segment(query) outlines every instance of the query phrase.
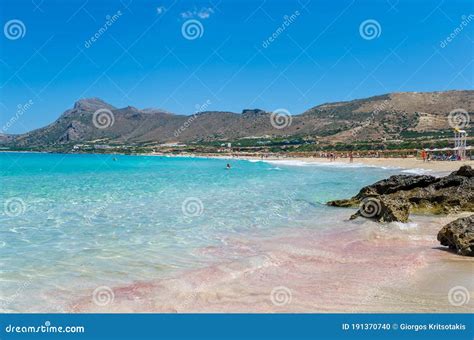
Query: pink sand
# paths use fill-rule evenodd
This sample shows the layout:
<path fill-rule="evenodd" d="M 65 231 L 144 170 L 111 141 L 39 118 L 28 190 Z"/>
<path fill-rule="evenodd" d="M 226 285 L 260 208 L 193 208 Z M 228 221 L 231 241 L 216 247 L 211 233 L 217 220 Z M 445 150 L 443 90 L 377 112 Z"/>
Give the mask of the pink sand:
<path fill-rule="evenodd" d="M 382 225 L 364 220 L 348 222 L 325 231 L 318 229 L 280 230 L 271 237 L 254 237 L 243 239 L 229 239 L 226 247 L 208 247 L 200 250 L 201 254 L 210 255 L 216 258 L 217 263 L 204 268 L 184 271 L 173 277 L 133 283 L 132 285 L 112 287 L 115 299 L 104 306 L 98 306 L 91 300 L 91 292 L 83 292 L 83 296 L 69 303 L 67 309 L 73 312 L 305 312 L 474 312 L 474 298 L 468 303 L 459 307 L 451 305 L 448 300 L 448 291 L 453 286 L 462 284 L 472 293 L 474 289 L 474 262 L 472 258 L 462 257 L 440 249 L 436 236 L 438 229 L 455 217 L 415 217 L 416 224 L 400 224 Z"/>

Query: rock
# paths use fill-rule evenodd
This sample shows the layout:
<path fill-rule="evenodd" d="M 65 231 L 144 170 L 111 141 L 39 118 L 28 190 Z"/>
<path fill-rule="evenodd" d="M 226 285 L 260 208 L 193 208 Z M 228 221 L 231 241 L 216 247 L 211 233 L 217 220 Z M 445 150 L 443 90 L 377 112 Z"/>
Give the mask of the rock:
<path fill-rule="evenodd" d="M 401 175 L 395 175 L 370 185 L 362 188 L 357 195 L 350 199 L 336 200 L 326 203 L 331 206 L 346 207 L 354 207 L 361 203 L 362 200 L 368 197 L 388 194 L 400 191 L 410 190 L 419 187 L 425 187 L 435 182 L 437 179 L 436 177 L 423 175 L 419 176 Z"/>
<path fill-rule="evenodd" d="M 471 166 L 463 165 L 465 166 L 460 167 L 460 169 L 455 172 L 452 173 L 452 175 L 462 176 L 465 177 L 470 177 L 468 178 L 474 177 L 474 168 L 473 170 Z"/>
<path fill-rule="evenodd" d="M 359 211 L 350 218 L 362 216 L 386 222 L 391 221 L 407 222 L 410 212 L 438 214 L 443 213 L 450 213 L 462 211 L 474 211 L 474 170 L 469 166 L 464 166 L 447 176 L 439 178 L 424 175 L 420 176 L 400 175 L 392 176 L 361 189 L 357 195 L 349 199 L 330 201 L 327 205 L 341 207 L 356 207 L 360 205 Z M 371 198 L 379 201 L 380 210 L 378 214 L 364 214 L 362 209 L 365 201 Z"/>
<path fill-rule="evenodd" d="M 395 192 L 411 190 L 415 188 L 421 188 L 426 187 L 432 183 L 436 182 L 437 178 L 433 176 L 423 175 L 409 176 L 411 175 L 395 175 L 385 179 L 377 182 L 371 185 L 364 187 L 360 191 L 355 197 L 361 199 L 370 195 L 380 195 L 393 193 Z"/>
<path fill-rule="evenodd" d="M 406 202 L 395 200 L 389 198 L 385 198 L 382 202 L 382 209 L 379 220 L 383 222 L 394 222 L 392 221 L 408 222 L 409 215 L 410 209 L 410 203 Z"/>
<path fill-rule="evenodd" d="M 267 113 L 263 110 L 259 109 L 245 109 L 243 110 L 242 111 L 242 115 L 249 116 L 255 116 L 264 115 Z"/>
<path fill-rule="evenodd" d="M 84 134 L 86 127 L 85 125 L 78 121 L 72 121 L 67 127 L 65 132 L 64 133 L 58 140 L 58 142 L 63 143 L 80 140 Z"/>
<path fill-rule="evenodd" d="M 437 236 L 438 241 L 440 241 L 441 245 L 447 246 L 451 249 L 456 250 L 458 254 L 466 256 L 474 256 L 474 215 L 471 216 L 460 218 L 448 224 L 442 228 L 439 232 Z"/>
<path fill-rule="evenodd" d="M 439 178 L 435 182 L 423 189 L 416 189 L 411 192 L 407 198 L 412 206 L 413 211 L 433 213 L 449 213 L 463 211 L 474 211 L 474 177 L 471 177 L 473 170 L 470 166 L 463 166 L 458 170 L 445 177 Z"/>
<path fill-rule="evenodd" d="M 116 108 L 101 99 L 99 98 L 86 98 L 78 100 L 74 104 L 74 110 L 93 112 L 99 109 L 104 109 L 104 108 L 112 110 Z"/>
<path fill-rule="evenodd" d="M 381 222 L 391 222 L 395 221 L 406 222 L 408 221 L 410 205 L 406 202 L 393 200 L 389 198 L 380 197 L 378 198 L 371 197 L 365 199 L 361 202 L 359 210 L 349 218 L 352 219 L 361 216 L 374 219 Z"/>
<path fill-rule="evenodd" d="M 327 202 L 327 205 L 331 206 L 342 207 L 356 207 L 360 202 L 359 200 L 355 199 L 344 199 L 340 200 L 336 200 Z"/>

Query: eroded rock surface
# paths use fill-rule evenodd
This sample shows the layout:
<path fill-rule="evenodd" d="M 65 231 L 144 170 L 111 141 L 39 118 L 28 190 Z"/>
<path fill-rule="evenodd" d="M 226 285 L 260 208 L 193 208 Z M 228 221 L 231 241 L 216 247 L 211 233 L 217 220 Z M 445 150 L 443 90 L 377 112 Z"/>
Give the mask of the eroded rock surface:
<path fill-rule="evenodd" d="M 458 254 L 466 256 L 474 256 L 474 215 L 471 216 L 460 218 L 448 224 L 441 229 L 438 234 L 437 238 L 443 246 L 447 246 L 451 249 L 455 250 Z"/>
<path fill-rule="evenodd" d="M 400 221 L 404 222 L 408 221 L 409 213 L 413 212 L 438 214 L 443 213 L 452 213 L 462 211 L 474 211 L 474 170 L 469 166 L 463 166 L 459 169 L 447 176 L 438 178 L 425 175 L 396 175 L 362 188 L 357 195 L 349 199 L 330 201 L 327 205 L 341 207 L 359 207 L 359 211 L 350 218 L 362 216 L 384 222 Z"/>

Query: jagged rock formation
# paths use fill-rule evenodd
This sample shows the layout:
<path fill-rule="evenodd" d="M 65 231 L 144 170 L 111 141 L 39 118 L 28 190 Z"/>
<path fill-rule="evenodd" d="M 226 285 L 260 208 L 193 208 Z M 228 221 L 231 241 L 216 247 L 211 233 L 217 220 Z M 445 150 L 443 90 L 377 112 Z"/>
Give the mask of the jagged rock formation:
<path fill-rule="evenodd" d="M 429 213 L 437 214 L 464 211 L 474 211 L 474 170 L 469 166 L 462 166 L 460 169 L 445 177 L 438 178 L 424 175 L 419 176 L 401 175 L 396 175 L 362 188 L 358 194 L 350 199 L 330 201 L 327 205 L 341 207 L 361 207 L 351 218 L 361 216 L 374 219 L 381 222 L 399 221 L 407 222 L 410 212 Z"/>
<path fill-rule="evenodd" d="M 438 234 L 437 239 L 443 246 L 447 246 L 451 249 L 455 250 L 458 254 L 466 256 L 474 256 L 474 215 L 471 216 L 460 218 L 448 224 L 441 229 Z"/>

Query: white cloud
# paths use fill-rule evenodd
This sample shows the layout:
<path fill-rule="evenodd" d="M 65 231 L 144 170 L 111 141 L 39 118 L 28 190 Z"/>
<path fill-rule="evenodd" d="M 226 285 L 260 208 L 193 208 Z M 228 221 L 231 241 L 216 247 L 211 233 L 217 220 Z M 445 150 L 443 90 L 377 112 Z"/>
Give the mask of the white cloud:
<path fill-rule="evenodd" d="M 209 7 L 204 7 L 199 10 L 194 9 L 193 11 L 189 10 L 185 11 L 180 14 L 183 19 L 190 19 L 195 17 L 199 17 L 201 19 L 208 19 L 214 12 L 213 8 Z"/>
<path fill-rule="evenodd" d="M 186 11 L 181 13 L 181 17 L 184 19 L 189 19 L 193 17 L 193 15 L 194 17 L 193 12 L 189 11 Z"/>
<path fill-rule="evenodd" d="M 196 15 L 202 19 L 206 19 L 210 17 L 210 15 L 214 13 L 214 10 L 211 8 L 202 8 Z"/>
<path fill-rule="evenodd" d="M 157 14 L 161 14 L 165 12 L 166 10 L 166 8 L 162 6 L 160 6 L 156 8 Z"/>

